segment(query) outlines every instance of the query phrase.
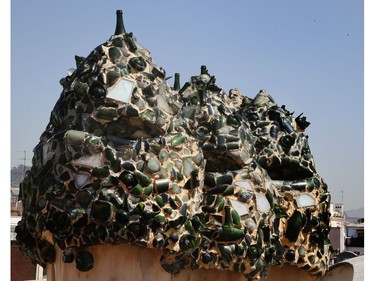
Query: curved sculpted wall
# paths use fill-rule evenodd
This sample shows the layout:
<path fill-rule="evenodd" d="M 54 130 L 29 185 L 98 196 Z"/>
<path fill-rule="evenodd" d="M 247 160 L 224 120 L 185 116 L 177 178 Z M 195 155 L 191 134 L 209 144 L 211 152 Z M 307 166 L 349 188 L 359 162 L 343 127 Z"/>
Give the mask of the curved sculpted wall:
<path fill-rule="evenodd" d="M 86 58 L 76 57 L 77 70 L 60 81 L 63 91 L 51 113 L 50 120 L 35 149 L 32 166 L 21 185 L 24 212 L 16 231 L 18 240 L 24 253 L 42 266 L 56 261 L 55 245 L 62 251 L 64 263 L 74 263 L 79 271 L 90 271 L 96 264 L 87 246 L 102 244 L 131 244 L 139 247 L 161 249 L 161 268 L 170 273 L 177 273 L 186 268 L 216 269 L 242 273 L 249 280 L 267 275 L 270 267 L 289 264 L 318 275 L 324 274 L 327 269 L 330 256 L 329 227 L 329 208 L 330 196 L 325 183 L 316 171 L 305 131 L 309 124 L 301 115 L 296 117 L 284 106 L 279 106 L 267 92 L 262 89 L 254 98 L 244 97 L 238 89 L 231 89 L 228 94 L 216 84 L 215 77 L 202 65 L 200 71 L 181 87 L 178 73 L 172 87 L 168 85 L 165 71 L 153 62 L 149 51 L 141 46 L 131 32 L 126 32 L 122 22 L 122 12 L 118 11 L 115 35 L 92 51 Z"/>

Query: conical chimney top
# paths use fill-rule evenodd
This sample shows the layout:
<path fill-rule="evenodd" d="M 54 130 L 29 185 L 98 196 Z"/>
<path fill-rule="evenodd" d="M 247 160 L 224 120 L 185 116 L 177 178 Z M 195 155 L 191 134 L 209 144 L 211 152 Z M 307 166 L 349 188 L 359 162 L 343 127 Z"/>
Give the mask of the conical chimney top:
<path fill-rule="evenodd" d="M 117 10 L 116 13 L 117 18 L 116 20 L 116 24 L 115 35 L 119 35 L 125 33 L 127 33 L 126 32 L 123 21 L 123 14 L 122 10 Z"/>

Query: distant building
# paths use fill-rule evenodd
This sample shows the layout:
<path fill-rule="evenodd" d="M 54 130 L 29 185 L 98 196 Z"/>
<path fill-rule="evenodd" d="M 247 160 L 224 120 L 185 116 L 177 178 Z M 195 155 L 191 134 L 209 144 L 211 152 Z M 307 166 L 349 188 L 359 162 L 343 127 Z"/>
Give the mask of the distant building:
<path fill-rule="evenodd" d="M 342 252 L 345 251 L 345 221 L 344 208 L 343 204 L 331 204 L 330 206 L 331 220 L 331 228 L 329 236 L 330 241 L 331 239 L 331 244 L 333 248 L 337 254 Z"/>
<path fill-rule="evenodd" d="M 347 252 L 345 253 L 351 252 L 357 255 L 364 255 L 364 218 L 358 220 L 354 222 L 352 221 L 348 221 L 345 216 L 343 204 L 336 204 L 332 203 L 330 207 L 331 218 L 330 219 L 331 224 L 331 228 L 329 236 L 334 253 L 332 259 L 334 259 L 341 253 Z"/>
<path fill-rule="evenodd" d="M 364 219 L 360 219 L 357 223 L 350 223 L 346 224 L 346 237 L 345 241 L 346 251 L 351 251 L 357 254 L 358 255 L 364 255 Z"/>
<path fill-rule="evenodd" d="M 332 203 L 330 206 L 330 210 L 331 214 L 335 214 L 335 213 L 339 215 L 343 215 L 345 214 L 344 209 L 344 205 L 341 203 Z"/>

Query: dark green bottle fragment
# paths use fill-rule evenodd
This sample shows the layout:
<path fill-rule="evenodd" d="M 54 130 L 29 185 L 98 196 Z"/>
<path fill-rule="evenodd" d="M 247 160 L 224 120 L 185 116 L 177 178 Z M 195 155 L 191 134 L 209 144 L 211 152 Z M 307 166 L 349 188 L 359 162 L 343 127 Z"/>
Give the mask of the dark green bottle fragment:
<path fill-rule="evenodd" d="M 123 14 L 122 10 L 117 10 L 116 13 L 116 24 L 115 35 L 119 35 L 125 33 L 127 33 L 126 32 L 123 21 Z"/>
<path fill-rule="evenodd" d="M 135 174 L 125 171 L 121 173 L 119 177 L 119 180 L 125 184 L 128 189 L 131 189 L 138 184 L 138 180 L 137 179 L 134 175 Z"/>
<path fill-rule="evenodd" d="M 77 269 L 83 272 L 85 272 L 90 270 L 93 268 L 94 260 L 92 254 L 89 252 L 84 250 L 79 252 L 78 252 L 75 258 L 76 266 Z"/>
<path fill-rule="evenodd" d="M 180 89 L 180 73 L 175 73 L 174 78 L 174 84 L 173 88 L 175 91 L 179 91 Z"/>
<path fill-rule="evenodd" d="M 300 212 L 296 211 L 295 211 L 292 216 L 288 219 L 287 225 L 286 236 L 290 242 L 296 242 L 299 234 L 302 229 L 302 216 Z"/>
<path fill-rule="evenodd" d="M 152 193 L 153 189 L 153 187 L 151 186 L 147 186 L 149 187 L 145 187 L 143 190 L 143 195 L 148 196 Z"/>
<path fill-rule="evenodd" d="M 295 251 L 291 249 L 289 250 L 285 253 L 285 257 L 287 261 L 292 262 L 295 260 Z"/>
<path fill-rule="evenodd" d="M 155 76 L 160 78 L 163 79 L 165 78 L 166 74 L 165 70 L 159 67 L 160 68 L 156 67 L 153 67 L 152 70 L 151 69 L 153 75 L 155 75 Z"/>
<path fill-rule="evenodd" d="M 202 65 L 201 68 L 201 75 L 204 74 L 208 74 L 208 71 L 206 65 Z"/>
<path fill-rule="evenodd" d="M 169 188 L 169 179 L 158 179 L 160 180 L 155 180 L 154 183 L 155 190 L 158 194 L 159 193 L 167 192 Z"/>
<path fill-rule="evenodd" d="M 72 263 L 74 260 L 74 253 L 70 251 L 69 252 L 66 248 L 66 250 L 64 250 L 63 255 L 63 262 L 66 263 Z"/>
<path fill-rule="evenodd" d="M 118 61 L 121 58 L 122 54 L 120 50 L 118 49 L 120 48 L 115 47 L 111 47 L 108 52 L 108 54 L 110 58 L 114 63 Z"/>
<path fill-rule="evenodd" d="M 134 53 L 137 49 L 137 46 L 134 39 L 133 34 L 131 31 L 130 33 L 126 34 L 124 39 L 130 51 Z"/>
<path fill-rule="evenodd" d="M 92 170 L 91 175 L 94 177 L 100 178 L 104 178 L 108 176 L 109 174 L 109 168 L 108 166 L 104 166 L 102 167 L 94 167 Z"/>
<path fill-rule="evenodd" d="M 91 193 L 88 189 L 84 189 L 78 192 L 77 192 L 76 196 L 76 200 L 79 205 L 84 208 L 87 208 L 90 204 L 93 198 L 92 194 Z"/>
<path fill-rule="evenodd" d="M 173 148 L 183 143 L 184 143 L 185 139 L 185 136 L 181 134 L 177 134 L 179 135 L 174 136 L 171 141 L 171 147 L 173 147 Z"/>
<path fill-rule="evenodd" d="M 89 94 L 94 101 L 98 101 L 103 100 L 106 96 L 107 90 L 106 92 L 106 87 L 101 83 L 95 80 L 94 80 L 91 85 L 89 89 Z"/>
<path fill-rule="evenodd" d="M 289 150 L 294 143 L 295 142 L 295 138 L 291 135 L 285 135 L 280 138 L 279 143 L 282 147 Z"/>
<path fill-rule="evenodd" d="M 128 211 L 127 213 L 124 209 L 120 209 L 116 212 L 116 216 L 115 217 L 117 221 L 123 224 L 127 224 L 129 221 L 129 216 Z"/>
<path fill-rule="evenodd" d="M 145 60 L 141 57 L 134 57 L 129 60 L 129 64 L 135 69 L 138 71 L 144 71 L 147 66 L 147 64 Z"/>
<path fill-rule="evenodd" d="M 138 184 L 133 188 L 131 189 L 130 193 L 135 196 L 140 196 L 143 192 L 143 187 L 139 184 Z"/>
<path fill-rule="evenodd" d="M 180 238 L 179 243 L 180 249 L 184 252 L 190 251 L 191 249 L 195 249 L 198 245 L 198 241 L 196 237 L 190 234 L 185 234 Z"/>
<path fill-rule="evenodd" d="M 139 180 L 140 184 L 144 187 L 148 186 L 150 183 L 151 185 L 152 179 L 148 177 L 148 176 L 143 173 L 139 171 L 136 171 L 135 175 L 138 180 Z"/>
<path fill-rule="evenodd" d="M 183 94 L 183 92 L 192 84 L 188 82 L 186 82 L 183 87 L 179 90 L 179 94 Z"/>
<path fill-rule="evenodd" d="M 300 115 L 295 118 L 295 120 L 297 124 L 300 128 L 304 130 L 305 129 L 310 125 L 310 121 L 309 123 L 306 119 L 306 117 L 300 117 L 304 114 L 302 112 Z"/>
<path fill-rule="evenodd" d="M 92 219 L 93 219 L 104 222 L 108 221 L 111 217 L 112 213 L 112 203 L 101 200 L 97 200 L 93 202 L 92 206 L 91 215 Z"/>
<path fill-rule="evenodd" d="M 233 220 L 232 215 L 235 213 L 232 213 L 230 207 L 228 206 L 224 206 L 225 212 L 225 223 L 222 228 L 219 228 L 219 235 L 216 240 L 219 241 L 223 241 L 230 242 L 238 240 L 238 239 L 242 239 L 245 235 L 245 233 L 243 229 L 236 228 L 233 224 Z M 237 218 L 235 214 L 236 222 L 238 218 Z"/>
<path fill-rule="evenodd" d="M 85 59 L 85 57 L 75 55 L 76 68 L 77 66 L 77 69 L 80 65 Z"/>
<path fill-rule="evenodd" d="M 284 128 L 287 132 L 287 133 L 291 133 L 294 132 L 294 129 L 290 121 L 286 119 L 282 119 L 282 124 Z"/>

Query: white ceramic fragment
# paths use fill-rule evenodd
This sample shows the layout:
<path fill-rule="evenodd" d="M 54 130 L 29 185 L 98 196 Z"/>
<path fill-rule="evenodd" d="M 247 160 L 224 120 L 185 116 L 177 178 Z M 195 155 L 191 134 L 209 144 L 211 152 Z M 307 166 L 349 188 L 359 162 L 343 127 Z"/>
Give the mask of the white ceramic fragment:
<path fill-rule="evenodd" d="M 239 180 L 233 183 L 237 186 L 243 188 L 250 191 L 254 190 L 254 189 L 250 181 L 248 180 Z"/>
<path fill-rule="evenodd" d="M 256 197 L 257 208 L 259 212 L 263 212 L 265 213 L 269 211 L 271 207 L 269 202 L 266 197 L 265 194 L 259 193 L 258 194 L 257 192 Z"/>
<path fill-rule="evenodd" d="M 302 194 L 296 198 L 297 205 L 298 207 L 302 207 L 315 206 L 316 204 L 315 200 L 311 195 L 307 194 Z"/>
<path fill-rule="evenodd" d="M 156 99 L 157 100 L 157 104 L 158 108 L 165 112 L 169 114 L 173 114 L 173 112 L 168 103 L 166 99 L 166 96 L 162 95 L 158 95 Z"/>
<path fill-rule="evenodd" d="M 246 203 L 237 200 L 231 199 L 229 199 L 233 208 L 235 209 L 240 216 L 243 216 L 248 215 L 249 211 L 249 209 Z"/>
<path fill-rule="evenodd" d="M 50 143 L 46 143 L 45 145 L 44 143 L 43 150 L 43 165 L 45 165 L 47 161 L 51 159 L 53 154 L 52 148 L 52 144 Z"/>
<path fill-rule="evenodd" d="M 74 180 L 76 184 L 77 188 L 82 188 L 87 182 L 90 176 L 86 174 L 77 173 L 73 173 Z"/>
<path fill-rule="evenodd" d="M 101 162 L 101 154 L 93 154 L 95 155 L 88 156 L 84 156 L 78 159 L 73 162 L 75 164 L 81 165 L 85 165 L 95 167 L 99 167 L 102 165 Z"/>
<path fill-rule="evenodd" d="M 74 72 L 76 69 L 74 68 L 69 68 L 67 71 L 68 75 L 71 76 Z"/>
<path fill-rule="evenodd" d="M 107 98 L 111 98 L 117 100 L 127 103 L 128 103 L 131 96 L 134 85 L 134 82 L 130 80 L 122 78 L 123 79 L 119 79 L 115 85 L 108 89 L 108 91 Z"/>

